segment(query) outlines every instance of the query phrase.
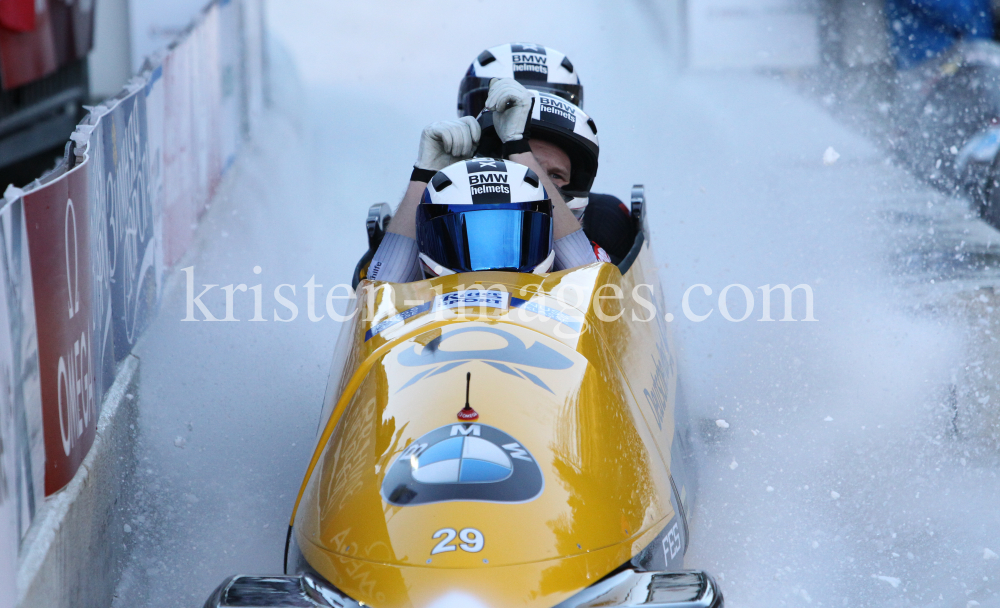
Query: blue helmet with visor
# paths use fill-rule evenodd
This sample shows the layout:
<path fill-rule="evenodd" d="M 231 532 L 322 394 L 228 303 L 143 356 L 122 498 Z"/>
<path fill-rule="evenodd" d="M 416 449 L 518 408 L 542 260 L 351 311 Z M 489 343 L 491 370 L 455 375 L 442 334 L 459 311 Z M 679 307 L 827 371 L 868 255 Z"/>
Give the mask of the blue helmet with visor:
<path fill-rule="evenodd" d="M 455 163 L 438 172 L 428 184 L 416 214 L 416 230 L 421 262 L 425 275 L 431 276 L 476 271 L 499 271 L 544 273 L 550 270 L 554 262 L 552 204 L 537 175 L 530 168 L 514 162 L 490 158 L 477 158 Z"/>

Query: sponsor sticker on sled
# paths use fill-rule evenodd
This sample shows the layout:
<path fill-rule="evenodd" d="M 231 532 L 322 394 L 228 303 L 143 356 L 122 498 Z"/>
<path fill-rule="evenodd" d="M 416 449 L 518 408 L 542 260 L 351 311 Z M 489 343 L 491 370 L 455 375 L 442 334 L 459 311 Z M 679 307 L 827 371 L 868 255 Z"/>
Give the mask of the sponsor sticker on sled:
<path fill-rule="evenodd" d="M 542 305 L 536 302 L 514 297 L 511 300 L 511 304 L 514 308 L 546 317 L 564 325 L 573 330 L 579 332 L 582 325 L 581 321 L 565 313 L 548 306 Z"/>
<path fill-rule="evenodd" d="M 541 469 L 527 448 L 511 435 L 497 428 L 483 424 L 458 423 L 440 427 L 423 435 L 408 445 L 393 462 L 382 481 L 381 494 L 386 503 L 403 507 L 454 501 L 467 501 L 501 503 L 522 503 L 531 501 L 540 496 L 544 488 L 544 479 Z"/>
<path fill-rule="evenodd" d="M 440 295 L 435 298 L 433 309 L 435 311 L 449 309 L 470 307 L 475 308 L 493 308 L 503 310 L 508 310 L 510 302 L 510 294 L 499 290 L 464 290 Z"/>
<path fill-rule="evenodd" d="M 680 550 L 682 545 L 680 531 L 678 524 L 676 520 L 669 531 L 664 537 L 662 541 L 662 546 L 664 554 L 665 560 L 668 566 Z"/>
<path fill-rule="evenodd" d="M 386 330 L 407 320 L 408 319 L 428 311 L 431 307 L 431 303 L 424 303 L 403 311 L 373 326 L 366 332 L 365 339 L 366 342 Z"/>

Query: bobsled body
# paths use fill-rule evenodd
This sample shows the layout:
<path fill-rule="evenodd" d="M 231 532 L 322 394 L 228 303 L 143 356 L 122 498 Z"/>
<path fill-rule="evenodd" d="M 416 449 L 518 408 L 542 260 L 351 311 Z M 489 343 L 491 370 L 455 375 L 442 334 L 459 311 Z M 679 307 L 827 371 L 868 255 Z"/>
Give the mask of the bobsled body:
<path fill-rule="evenodd" d="M 323 578 L 350 598 L 377 607 L 430 606 L 453 599 L 484 606 L 556 606 L 625 564 L 651 571 L 681 570 L 688 537 L 685 513 L 692 491 L 686 468 L 686 422 L 675 409 L 676 365 L 658 278 L 648 246 L 640 242 L 625 275 L 613 264 L 597 264 L 544 276 L 493 272 L 459 274 L 406 284 L 361 283 L 355 318 L 345 325 L 330 378 L 315 451 L 292 520 L 288 572 Z M 460 419 L 467 391 L 475 420 Z"/>
<path fill-rule="evenodd" d="M 632 189 L 632 219 L 636 228 L 634 247 L 618 265 L 602 263 L 544 275 L 506 272 L 468 272 L 405 284 L 360 281 L 390 218 L 387 204 L 372 205 L 366 222 L 370 247 L 354 273 L 359 286 L 354 314 L 342 327 L 321 414 L 316 445 L 293 510 L 285 552 L 285 576 L 234 575 L 225 580 L 206 601 L 206 608 L 297 606 L 316 608 L 459 608 L 494 607 L 583 608 L 641 606 L 648 608 L 723 608 L 723 596 L 707 573 L 683 570 L 689 535 L 686 515 L 694 494 L 688 418 L 677 396 L 677 371 L 667 312 L 645 228 L 643 188 L 637 185 Z"/>

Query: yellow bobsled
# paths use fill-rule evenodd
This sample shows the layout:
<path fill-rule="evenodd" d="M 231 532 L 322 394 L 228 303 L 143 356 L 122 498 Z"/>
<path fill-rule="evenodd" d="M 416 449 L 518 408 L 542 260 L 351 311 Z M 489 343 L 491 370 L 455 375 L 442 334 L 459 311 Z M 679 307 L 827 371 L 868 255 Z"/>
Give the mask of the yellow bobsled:
<path fill-rule="evenodd" d="M 633 213 L 638 225 L 635 247 L 619 265 L 600 263 L 545 275 L 493 272 L 457 274 L 407 284 L 361 282 L 354 319 L 345 323 L 330 376 L 316 446 L 291 517 L 285 577 L 234 576 L 223 583 L 205 605 L 209 608 L 231 606 L 518 607 L 568 608 L 606 606 L 722 607 L 722 596 L 709 575 L 682 569 L 688 538 L 686 513 L 694 490 L 688 468 L 687 422 L 676 401 L 676 362 L 657 273 L 642 221 L 642 190 L 633 190 Z"/>

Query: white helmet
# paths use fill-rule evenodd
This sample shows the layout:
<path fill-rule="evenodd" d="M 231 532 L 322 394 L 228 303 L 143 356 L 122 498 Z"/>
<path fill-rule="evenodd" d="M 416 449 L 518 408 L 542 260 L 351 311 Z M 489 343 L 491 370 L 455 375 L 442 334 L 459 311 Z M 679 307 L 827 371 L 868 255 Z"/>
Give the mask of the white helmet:
<path fill-rule="evenodd" d="M 571 173 L 568 184 L 562 189 L 581 197 L 589 192 L 598 171 L 599 143 L 596 124 L 582 109 L 556 96 L 543 92 L 531 91 L 535 99 L 526 135 L 530 139 L 538 139 L 550 142 L 565 152 L 571 161 Z M 502 154 L 503 145 L 494 127 L 492 112 L 486 109 L 478 117 L 482 133 L 476 153 L 486 156 L 498 156 Z"/>
<path fill-rule="evenodd" d="M 544 273 L 550 269 L 554 260 L 553 240 L 552 203 L 535 172 L 522 164 L 491 158 L 477 158 L 455 163 L 438 172 L 431 180 L 425 191 L 416 215 L 416 229 L 420 256 L 425 272 L 434 275 L 490 270 Z"/>
<path fill-rule="evenodd" d="M 458 116 L 477 116 L 484 107 L 491 78 L 513 78 L 527 88 L 553 94 L 579 107 L 583 107 L 583 88 L 573 65 L 565 55 L 559 51 L 542 45 L 526 43 L 511 43 L 493 47 L 482 52 L 470 66 L 460 85 L 458 96 Z"/>

